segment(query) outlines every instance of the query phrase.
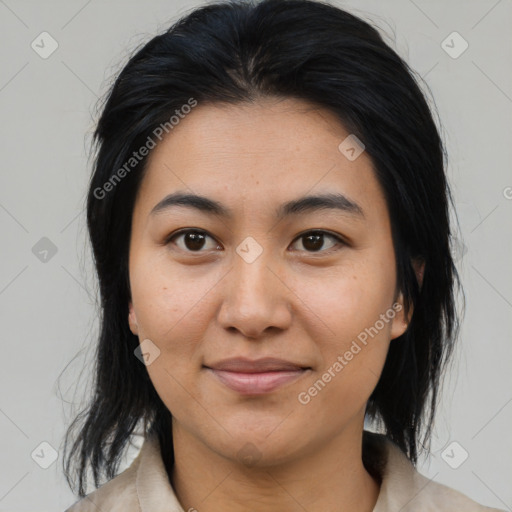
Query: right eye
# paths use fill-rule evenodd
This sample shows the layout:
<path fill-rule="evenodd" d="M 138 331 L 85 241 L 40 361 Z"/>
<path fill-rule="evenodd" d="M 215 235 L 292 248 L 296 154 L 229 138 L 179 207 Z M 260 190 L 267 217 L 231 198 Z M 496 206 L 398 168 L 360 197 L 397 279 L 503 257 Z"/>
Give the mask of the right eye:
<path fill-rule="evenodd" d="M 166 245 L 173 243 L 179 247 L 182 250 L 186 252 L 206 252 L 201 250 L 205 245 L 205 240 L 208 238 L 214 241 L 215 239 L 206 232 L 202 230 L 194 229 L 184 229 L 170 235 L 166 240 Z M 220 248 L 220 244 L 214 243 L 210 249 Z M 181 243 L 175 242 L 175 240 L 181 240 Z"/>

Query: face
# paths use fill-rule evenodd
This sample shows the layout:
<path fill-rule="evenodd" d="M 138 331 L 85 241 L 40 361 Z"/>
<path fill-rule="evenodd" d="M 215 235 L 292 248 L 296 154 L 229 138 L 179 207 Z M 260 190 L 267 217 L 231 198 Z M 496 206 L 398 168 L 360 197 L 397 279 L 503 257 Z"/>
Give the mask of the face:
<path fill-rule="evenodd" d="M 290 460 L 333 440 L 351 424 L 362 430 L 365 405 L 381 374 L 390 342 L 407 328 L 396 287 L 395 256 L 392 242 L 390 221 L 383 193 L 375 177 L 368 154 L 338 148 L 349 134 L 331 113 L 295 99 L 265 100 L 249 105 L 199 105 L 173 129 L 152 152 L 134 207 L 129 262 L 131 293 L 128 322 L 148 355 L 147 370 L 156 390 L 173 416 L 173 427 L 198 440 L 205 447 L 229 459 L 238 460 L 245 450 L 256 449 L 261 464 Z M 194 194 L 209 201 L 171 201 L 161 203 L 168 195 Z M 305 197 L 331 195 L 331 204 L 322 199 L 302 202 Z M 265 365 L 261 358 L 278 359 Z"/>

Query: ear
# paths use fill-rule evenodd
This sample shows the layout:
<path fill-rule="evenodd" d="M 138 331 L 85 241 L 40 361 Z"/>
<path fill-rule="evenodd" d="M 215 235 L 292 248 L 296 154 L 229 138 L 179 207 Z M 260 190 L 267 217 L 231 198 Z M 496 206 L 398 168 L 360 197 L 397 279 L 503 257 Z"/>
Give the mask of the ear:
<path fill-rule="evenodd" d="M 138 325 L 135 312 L 131 300 L 129 303 L 129 312 L 128 319 L 131 332 L 135 335 L 138 335 Z"/>
<path fill-rule="evenodd" d="M 412 264 L 414 268 L 419 286 L 420 290 L 421 290 L 423 282 L 423 279 L 425 267 L 425 261 L 422 259 L 413 259 Z"/>
<path fill-rule="evenodd" d="M 404 299 L 401 291 L 393 306 L 393 310 L 395 311 L 395 317 L 393 318 L 391 332 L 391 339 L 399 338 L 405 332 L 411 321 L 413 313 L 413 306 L 410 307 L 407 318 L 405 316 Z M 412 263 L 420 289 L 422 288 L 425 266 L 424 260 L 414 259 Z"/>

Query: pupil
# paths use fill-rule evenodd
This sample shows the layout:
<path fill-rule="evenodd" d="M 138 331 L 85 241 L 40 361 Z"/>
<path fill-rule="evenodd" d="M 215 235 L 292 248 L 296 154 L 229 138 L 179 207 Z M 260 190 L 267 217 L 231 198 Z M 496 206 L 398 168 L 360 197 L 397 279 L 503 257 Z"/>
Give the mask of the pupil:
<path fill-rule="evenodd" d="M 307 243 L 302 242 L 304 243 L 303 244 L 306 249 L 310 249 L 315 251 L 320 249 L 322 247 L 323 243 L 322 239 L 323 235 L 324 234 L 313 234 L 305 237 L 306 240 L 314 240 L 312 245 Z"/>
<path fill-rule="evenodd" d="M 185 237 L 185 244 L 189 250 L 197 250 L 201 249 L 204 244 L 204 237 L 202 234 L 193 232 L 191 233 L 187 233 Z"/>

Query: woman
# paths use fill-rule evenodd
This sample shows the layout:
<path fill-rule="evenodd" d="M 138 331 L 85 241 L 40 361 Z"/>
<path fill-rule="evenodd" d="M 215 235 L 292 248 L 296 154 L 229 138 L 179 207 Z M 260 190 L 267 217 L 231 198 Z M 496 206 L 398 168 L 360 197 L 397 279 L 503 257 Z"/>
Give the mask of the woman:
<path fill-rule="evenodd" d="M 135 53 L 112 86 L 95 133 L 98 150 L 88 195 L 87 219 L 100 286 L 102 311 L 94 398 L 68 431 L 67 442 L 72 440 L 65 468 L 70 484 L 73 463 L 77 469 L 79 501 L 68 511 L 307 511 L 489 510 L 451 488 L 430 481 L 415 470 L 419 446 L 429 440 L 441 377 L 458 332 L 453 293 L 459 281 L 450 252 L 449 189 L 445 175 L 444 148 L 427 103 L 408 67 L 369 24 L 331 5 L 307 0 L 267 0 L 259 3 L 233 2 L 200 7 Z M 144 436 L 143 448 L 127 470 L 116 474 L 122 455 L 137 431 Z M 85 495 L 89 468 L 99 489 Z M 380 434 L 364 430 L 365 420 L 380 427 Z"/>

